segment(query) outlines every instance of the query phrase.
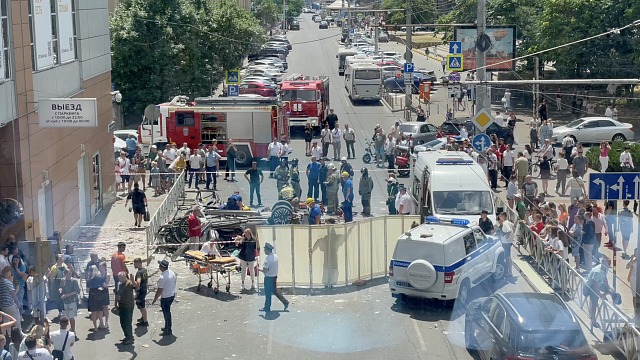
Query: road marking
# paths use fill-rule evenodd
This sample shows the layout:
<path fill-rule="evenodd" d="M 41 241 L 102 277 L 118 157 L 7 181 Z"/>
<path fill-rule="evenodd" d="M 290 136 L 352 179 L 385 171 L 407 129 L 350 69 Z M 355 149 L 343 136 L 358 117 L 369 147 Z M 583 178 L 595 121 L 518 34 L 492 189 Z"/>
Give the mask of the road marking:
<path fill-rule="evenodd" d="M 425 353 L 427 350 L 426 345 L 423 338 L 418 326 L 418 324 L 416 320 L 412 318 L 413 319 L 411 319 L 418 339 L 420 343 L 422 349 Z"/>
<path fill-rule="evenodd" d="M 274 322 L 272 321 L 271 320 L 269 327 L 268 341 L 267 348 L 267 354 L 271 354 L 272 350 L 272 343 L 274 326 Z"/>

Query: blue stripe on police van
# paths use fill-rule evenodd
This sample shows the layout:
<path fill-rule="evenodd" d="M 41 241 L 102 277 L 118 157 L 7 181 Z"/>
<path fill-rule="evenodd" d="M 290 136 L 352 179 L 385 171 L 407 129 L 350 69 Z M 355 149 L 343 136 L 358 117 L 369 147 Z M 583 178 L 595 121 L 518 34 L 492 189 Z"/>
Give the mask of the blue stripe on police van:
<path fill-rule="evenodd" d="M 500 242 L 498 238 L 487 237 L 487 241 L 484 242 L 482 246 L 472 253 L 455 263 L 449 266 L 436 265 L 432 264 L 436 272 L 441 272 L 445 273 L 454 271 L 461 267 L 468 262 L 480 256 L 490 249 L 496 242 Z M 392 260 L 391 265 L 395 267 L 407 267 L 412 263 L 406 261 Z"/>

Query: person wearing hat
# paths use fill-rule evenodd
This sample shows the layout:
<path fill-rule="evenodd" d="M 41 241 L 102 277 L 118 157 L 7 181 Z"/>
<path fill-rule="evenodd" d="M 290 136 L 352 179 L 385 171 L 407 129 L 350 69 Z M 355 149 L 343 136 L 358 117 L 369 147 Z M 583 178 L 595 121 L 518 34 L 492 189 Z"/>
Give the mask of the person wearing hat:
<path fill-rule="evenodd" d="M 290 173 L 291 183 L 296 197 L 300 198 L 301 194 L 300 179 L 299 169 L 298 166 L 299 160 L 295 157 L 291 162 Z"/>
<path fill-rule="evenodd" d="M 478 221 L 478 225 L 482 230 L 485 234 L 489 235 L 493 234 L 494 230 L 494 226 L 492 221 L 488 217 L 488 211 L 486 210 L 482 210 L 480 219 Z"/>
<path fill-rule="evenodd" d="M 390 215 L 397 215 L 397 211 L 395 205 L 395 200 L 397 196 L 398 192 L 398 184 L 396 179 L 394 175 L 390 174 L 388 179 L 386 179 L 387 183 L 387 193 L 388 197 L 386 201 Z"/>
<path fill-rule="evenodd" d="M 372 178 L 369 176 L 367 168 L 362 168 L 361 171 L 362 176 L 359 183 L 359 195 L 361 196 L 361 200 L 363 208 L 362 215 L 367 216 L 371 216 L 371 195 L 374 185 Z"/>
<path fill-rule="evenodd" d="M 352 166 L 351 164 L 347 162 L 347 158 L 342 156 L 341 160 L 340 173 L 347 172 L 349 176 L 349 179 L 352 179 L 354 175 L 354 171 Z M 346 180 L 344 180 L 343 178 L 342 183 L 343 188 Z"/>
<path fill-rule="evenodd" d="M 319 175 L 319 182 L 321 193 L 321 203 L 325 205 L 326 206 L 328 199 L 327 191 L 325 182 L 327 181 L 328 175 L 328 168 L 326 164 L 326 158 L 320 158 L 319 160 L 320 164 Z"/>
<path fill-rule="evenodd" d="M 260 311 L 271 312 L 271 300 L 273 294 L 283 303 L 285 312 L 287 310 L 289 303 L 277 289 L 278 258 L 276 254 L 273 251 L 274 247 L 269 243 L 265 243 L 264 251 L 266 255 L 263 266 L 259 271 L 263 272 L 264 278 L 265 302 L 264 307 Z"/>
<path fill-rule="evenodd" d="M 406 187 L 401 183 L 398 188 L 399 190 L 395 203 L 396 209 L 400 215 L 410 215 L 412 208 L 412 201 L 410 195 L 406 191 Z"/>
<path fill-rule="evenodd" d="M 352 211 L 354 195 L 353 192 L 353 184 L 351 179 L 349 173 L 345 171 L 341 174 L 343 182 L 343 195 L 345 200 L 342 204 L 343 208 L 343 214 L 345 222 L 349 222 L 353 221 L 353 216 Z"/>
<path fill-rule="evenodd" d="M 124 253 L 127 245 L 123 242 L 119 242 L 117 245 L 117 251 L 112 254 L 111 261 L 111 267 L 113 275 L 114 283 L 115 287 L 114 288 L 115 298 L 114 302 L 116 311 L 118 310 L 119 302 L 119 296 L 115 289 L 117 289 L 118 283 L 119 281 L 118 274 L 123 271 L 128 274 L 128 269 L 126 265 L 126 257 Z"/>
<path fill-rule="evenodd" d="M 287 163 L 285 159 L 281 159 L 281 163 L 280 164 L 275 170 L 275 175 L 277 182 L 277 191 L 279 192 L 289 180 L 289 171 L 287 165 Z"/>
<path fill-rule="evenodd" d="M 326 188 L 327 203 L 326 210 L 328 214 L 334 214 L 339 206 L 339 201 L 338 194 L 341 181 L 334 164 L 330 163 L 331 164 L 327 165 L 328 173 L 327 181 L 323 182 Z"/>
<path fill-rule="evenodd" d="M 160 305 L 164 317 L 165 325 L 162 329 L 162 336 L 168 336 L 172 335 L 172 325 L 171 306 L 175 298 L 175 292 L 177 279 L 175 273 L 171 270 L 169 270 L 169 263 L 167 260 L 158 261 L 159 269 L 162 273 L 157 282 L 157 290 L 151 305 L 154 305 L 160 296 Z"/>
<path fill-rule="evenodd" d="M 306 174 L 308 178 L 308 186 L 309 186 L 307 194 L 308 198 L 318 199 L 319 195 L 319 185 L 320 167 L 321 165 L 317 162 L 317 158 L 313 155 L 311 158 L 311 163 L 308 164 L 306 170 Z"/>
<path fill-rule="evenodd" d="M 137 320 L 137 326 L 149 326 L 147 316 L 146 303 L 145 298 L 147 294 L 148 290 L 148 275 L 147 270 L 143 266 L 142 259 L 137 257 L 134 261 L 134 266 L 137 271 L 135 275 L 131 274 L 130 279 L 136 291 L 135 303 L 141 314 L 141 318 Z"/>
<path fill-rule="evenodd" d="M 306 201 L 307 206 L 309 213 L 309 224 L 312 225 L 319 225 L 321 220 L 322 212 L 320 208 L 320 206 L 316 205 L 313 199 L 309 197 Z"/>

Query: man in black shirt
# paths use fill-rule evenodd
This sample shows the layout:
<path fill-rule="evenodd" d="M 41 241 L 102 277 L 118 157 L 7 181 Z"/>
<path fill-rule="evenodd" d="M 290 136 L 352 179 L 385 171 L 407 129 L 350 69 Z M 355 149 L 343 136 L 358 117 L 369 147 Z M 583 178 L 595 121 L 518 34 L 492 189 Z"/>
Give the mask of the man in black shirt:
<path fill-rule="evenodd" d="M 482 229 L 485 234 L 490 235 L 494 232 L 494 226 L 492 222 L 488 217 L 488 211 L 486 210 L 482 210 L 481 215 L 481 217 L 478 222 L 479 227 Z"/>
<path fill-rule="evenodd" d="M 334 110 L 332 109 L 330 109 L 330 114 L 326 116 L 325 122 L 329 124 L 330 131 L 331 130 L 333 130 L 335 126 L 335 123 L 338 122 L 338 118 L 337 115 L 334 114 Z"/>
<path fill-rule="evenodd" d="M 134 280 L 132 281 L 134 286 L 136 290 L 136 295 L 135 302 L 137 307 L 140 311 L 142 317 L 137 321 L 137 326 L 149 326 L 147 319 L 146 303 L 145 298 L 147 294 L 147 290 L 148 276 L 147 270 L 142 266 L 142 262 L 141 258 L 136 258 L 134 261 L 134 266 L 137 270 Z"/>
<path fill-rule="evenodd" d="M 134 214 L 135 226 L 140 227 L 146 210 L 147 202 L 146 196 L 144 192 L 140 190 L 138 182 L 135 182 L 133 191 L 129 193 L 125 202 L 125 208 L 128 204 L 130 199 L 132 203 L 132 209 Z"/>

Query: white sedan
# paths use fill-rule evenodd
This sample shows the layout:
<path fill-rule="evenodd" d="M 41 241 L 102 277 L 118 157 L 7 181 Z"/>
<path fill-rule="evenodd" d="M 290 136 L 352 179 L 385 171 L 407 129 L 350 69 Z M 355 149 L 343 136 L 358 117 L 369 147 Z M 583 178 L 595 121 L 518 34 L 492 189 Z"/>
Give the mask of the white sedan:
<path fill-rule="evenodd" d="M 585 117 L 573 121 L 565 126 L 560 126 L 553 129 L 553 134 L 550 140 L 555 143 L 560 143 L 567 133 L 577 142 L 588 143 L 599 143 L 603 141 L 620 141 L 633 140 L 634 136 L 633 127 L 631 124 L 617 121 L 607 117 Z"/>

